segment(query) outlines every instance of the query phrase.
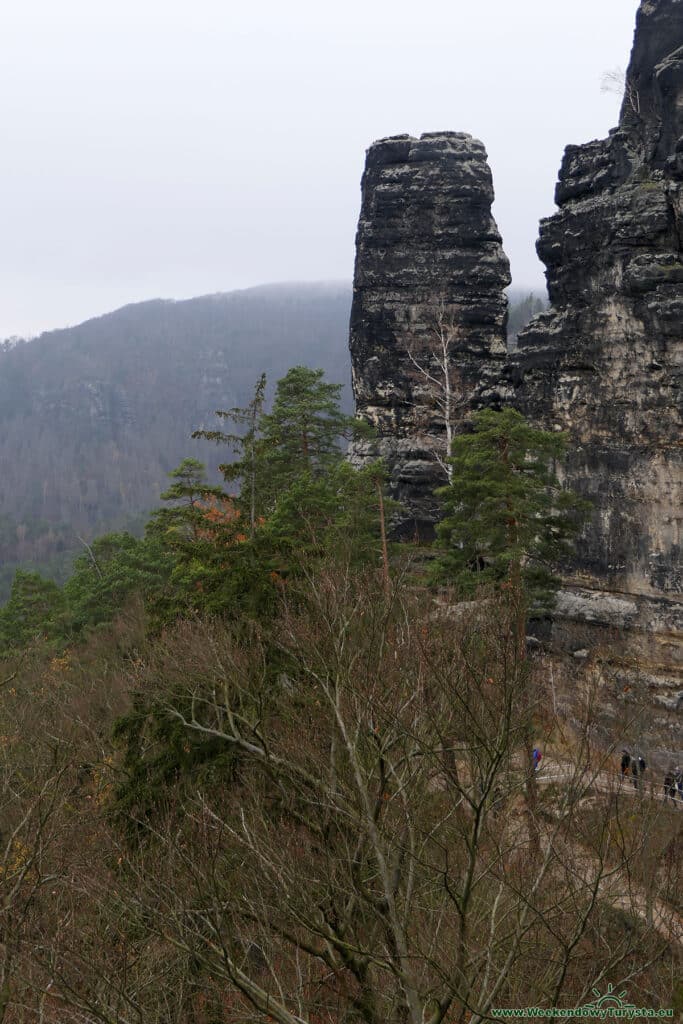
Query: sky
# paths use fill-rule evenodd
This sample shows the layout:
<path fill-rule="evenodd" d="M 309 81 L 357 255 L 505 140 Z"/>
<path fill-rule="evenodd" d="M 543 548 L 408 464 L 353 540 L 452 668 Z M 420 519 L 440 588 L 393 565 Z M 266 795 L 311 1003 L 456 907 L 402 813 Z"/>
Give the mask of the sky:
<path fill-rule="evenodd" d="M 555 181 L 564 146 L 605 136 L 618 119 L 619 96 L 600 91 L 603 72 L 627 66 L 638 0 L 390 0 L 61 0 L 0 0 L 0 338 L 74 324 L 128 303 L 157 297 L 180 298 L 277 281 L 351 280 L 365 149 L 376 139 L 392 134 L 447 130 L 468 131 L 486 145 L 497 191 L 494 210 L 517 287 L 543 287 L 543 273 L 534 248 L 539 218 L 552 213 Z"/>

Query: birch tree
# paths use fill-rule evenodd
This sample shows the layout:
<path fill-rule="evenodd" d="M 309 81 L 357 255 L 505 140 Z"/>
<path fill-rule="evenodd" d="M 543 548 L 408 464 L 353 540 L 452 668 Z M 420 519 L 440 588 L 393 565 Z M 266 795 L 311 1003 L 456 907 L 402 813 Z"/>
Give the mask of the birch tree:
<path fill-rule="evenodd" d="M 436 449 L 434 455 L 450 484 L 454 470 L 448 461 L 454 435 L 456 411 L 463 405 L 461 377 L 457 370 L 454 357 L 462 335 L 462 329 L 458 322 L 458 312 L 442 303 L 428 322 L 426 338 L 412 336 L 405 342 L 405 350 L 411 365 L 423 384 L 429 402 L 436 411 L 443 427 L 444 438 L 441 450 Z"/>

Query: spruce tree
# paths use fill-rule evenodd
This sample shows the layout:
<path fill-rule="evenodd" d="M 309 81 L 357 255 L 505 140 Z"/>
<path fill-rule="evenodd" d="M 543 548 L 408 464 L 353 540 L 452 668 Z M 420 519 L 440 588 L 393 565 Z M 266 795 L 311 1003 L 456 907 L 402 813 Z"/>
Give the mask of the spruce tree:
<path fill-rule="evenodd" d="M 261 419 L 265 397 L 266 381 L 266 374 L 262 373 L 255 386 L 253 398 L 246 407 L 234 407 L 228 410 L 217 410 L 215 415 L 245 429 L 240 433 L 227 433 L 223 431 L 198 430 L 192 433 L 192 438 L 202 438 L 230 446 L 234 454 L 239 454 L 240 458 L 232 462 L 223 464 L 219 467 L 227 483 L 241 479 L 240 504 L 248 516 L 250 540 L 254 538 L 262 477 L 259 471 L 261 460 Z"/>
<path fill-rule="evenodd" d="M 223 611 L 233 602 L 235 591 L 241 592 L 233 571 L 235 560 L 239 561 L 238 551 L 248 540 L 244 520 L 231 497 L 219 487 L 213 486 L 206 481 L 204 464 L 187 457 L 170 475 L 173 483 L 160 497 L 169 504 L 154 513 L 147 527 L 146 538 L 161 544 L 166 556 L 174 560 L 170 584 L 164 593 L 157 596 L 152 609 L 154 618 L 160 621 L 171 619 L 188 611 Z"/>
<path fill-rule="evenodd" d="M 316 564 L 342 555 L 351 564 L 379 564 L 383 553 L 380 512 L 385 474 L 380 463 L 357 472 L 345 459 L 341 459 L 318 476 L 305 472 L 280 493 L 271 515 L 267 518 L 262 531 L 262 551 L 270 547 L 272 568 L 280 574 L 288 575 L 304 566 L 309 570 Z"/>
<path fill-rule="evenodd" d="M 267 503 L 272 507 L 279 495 L 296 480 L 308 476 L 317 479 L 343 459 L 342 442 L 367 432 L 367 426 L 351 416 L 345 415 L 340 409 L 341 385 L 325 382 L 323 370 L 298 366 L 292 368 L 277 384 L 272 410 L 261 418 L 262 450 L 266 480 Z"/>
<path fill-rule="evenodd" d="M 128 533 L 110 533 L 95 539 L 85 552 L 75 560 L 73 572 L 63 589 L 68 606 L 70 625 L 75 636 L 82 631 L 111 622 L 133 596 L 137 595 L 147 603 L 157 599 L 167 586 L 176 562 L 175 554 L 156 537 L 137 538 Z"/>
<path fill-rule="evenodd" d="M 168 539 L 169 546 L 183 547 L 186 543 L 197 541 L 206 527 L 207 521 L 207 503 L 229 498 L 222 489 L 207 483 L 204 464 L 193 458 L 184 458 L 178 467 L 168 474 L 173 484 L 159 497 L 169 503 L 167 507 L 157 510 L 152 517 L 147 527 L 148 533 L 164 536 Z"/>

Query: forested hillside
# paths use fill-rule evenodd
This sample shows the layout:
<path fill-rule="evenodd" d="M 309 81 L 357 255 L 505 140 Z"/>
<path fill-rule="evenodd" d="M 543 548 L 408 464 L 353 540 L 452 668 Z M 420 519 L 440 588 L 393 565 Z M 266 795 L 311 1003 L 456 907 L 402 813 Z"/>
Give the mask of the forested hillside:
<path fill-rule="evenodd" d="M 348 410 L 351 404 L 347 332 L 351 290 L 347 284 L 299 284 L 264 287 L 179 301 L 156 300 L 129 306 L 77 326 L 47 333 L 32 341 L 0 345 L 0 465 L 2 469 L 2 496 L 0 500 L 0 601 L 6 597 L 16 564 L 31 565 L 63 579 L 81 542 L 108 529 L 140 527 L 166 485 L 166 475 L 184 456 L 193 455 L 214 466 L 221 458 L 209 443 L 189 439 L 194 429 L 216 425 L 214 410 L 245 404 L 261 371 L 266 370 L 271 384 L 293 364 L 318 366 L 344 386 L 343 405 Z"/>
<path fill-rule="evenodd" d="M 218 426 L 214 411 L 246 404 L 258 377 L 265 369 L 271 386 L 293 363 L 322 368 L 329 379 L 342 384 L 342 408 L 351 412 L 350 369 L 347 338 L 351 292 L 350 284 L 273 285 L 182 301 L 156 300 L 128 306 L 74 327 L 48 332 L 29 342 L 13 340 L 0 346 L 0 465 L 3 471 L 0 504 L 0 603 L 6 599 L 16 567 L 34 568 L 62 582 L 68 575 L 74 554 L 97 534 L 122 527 L 138 533 L 165 486 L 167 473 L 187 455 L 203 459 L 214 479 L 217 463 L 231 454 L 224 449 L 219 454 L 209 442 L 190 439 L 193 430 Z M 514 334 L 544 302 L 540 295 L 511 291 L 510 330 Z"/>
<path fill-rule="evenodd" d="M 682 845 L 674 773 L 663 795 L 651 759 L 652 787 L 641 765 L 626 779 L 617 770 L 622 744 L 640 744 L 646 707 L 633 704 L 617 719 L 598 705 L 593 687 L 577 686 L 576 662 L 527 637 L 529 622 L 552 607 L 559 581 L 548 564 L 571 554 L 586 508 L 560 482 L 568 438 L 533 426 L 514 410 L 479 410 L 453 444 L 450 481 L 436 492 L 445 514 L 428 556 L 424 539 L 391 542 L 385 526 L 395 510 L 381 459 L 355 470 L 342 443 L 369 435 L 367 423 L 341 412 L 340 388 L 319 371 L 296 365 L 280 381 L 267 411 L 259 380 L 246 407 L 223 418 L 226 435 L 242 425 L 238 457 L 227 469 L 232 494 L 206 483 L 200 462 L 186 458 L 174 472 L 142 539 L 118 532 L 95 540 L 62 588 L 34 573 L 19 572 L 0 616 L 0 830 L 0 1020 L 5 1024 L 467 1024 L 507 1018 L 499 1007 L 584 1007 L 591 992 L 627 992 L 634 1006 L 683 1006 L 680 982 Z"/>
<path fill-rule="evenodd" d="M 516 348 L 518 334 L 529 322 L 533 317 L 548 307 L 548 296 L 544 293 L 513 288 L 508 291 L 509 306 L 508 327 L 508 345 L 510 349 Z"/>

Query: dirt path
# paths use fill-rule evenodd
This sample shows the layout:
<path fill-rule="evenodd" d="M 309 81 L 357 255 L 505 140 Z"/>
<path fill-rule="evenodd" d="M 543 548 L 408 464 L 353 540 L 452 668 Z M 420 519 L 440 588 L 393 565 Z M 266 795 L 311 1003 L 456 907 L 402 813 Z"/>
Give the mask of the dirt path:
<path fill-rule="evenodd" d="M 683 800 L 677 799 L 672 803 L 664 794 L 663 781 L 649 778 L 648 774 L 638 779 L 638 787 L 634 786 L 631 775 L 623 776 L 618 772 L 601 769 L 593 770 L 588 766 L 580 780 L 584 789 L 617 794 L 621 796 L 642 798 L 668 804 L 683 811 Z M 572 779 L 572 773 L 577 774 L 574 763 L 549 756 L 543 759 L 541 767 L 536 775 L 538 785 L 542 786 L 554 782 L 566 783 Z"/>
<path fill-rule="evenodd" d="M 620 772 L 587 769 L 584 774 L 577 774 L 575 765 L 550 757 L 542 761 L 543 767 L 535 774 L 539 787 L 554 783 L 568 784 L 573 781 L 584 791 L 587 797 L 592 793 L 608 793 L 620 797 L 642 799 L 670 804 L 664 793 L 663 785 L 641 779 L 637 788 L 633 784 L 631 776 L 622 776 Z M 629 883 L 629 891 L 624 893 L 624 875 L 608 874 L 599 883 L 599 895 L 616 907 L 630 914 L 636 913 L 649 927 L 653 928 L 667 941 L 683 945 L 683 918 L 668 904 L 662 900 L 649 898 L 644 890 Z M 585 879 L 596 870 L 598 863 L 595 857 L 580 844 L 574 843 L 577 874 Z M 670 806 L 683 810 L 683 801 L 678 800 Z"/>

